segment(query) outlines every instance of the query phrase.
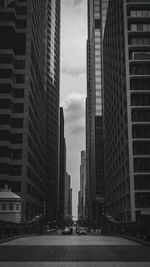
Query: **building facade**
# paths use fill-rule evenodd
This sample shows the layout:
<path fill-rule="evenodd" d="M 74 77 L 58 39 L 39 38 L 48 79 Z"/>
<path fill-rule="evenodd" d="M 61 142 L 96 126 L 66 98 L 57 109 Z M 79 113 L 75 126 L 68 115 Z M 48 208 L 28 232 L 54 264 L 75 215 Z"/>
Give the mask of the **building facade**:
<path fill-rule="evenodd" d="M 81 193 L 82 192 L 78 191 L 78 204 L 77 208 L 78 216 L 78 220 L 80 220 L 81 216 L 81 211 L 80 213 L 81 209 L 81 195 L 80 197 Z"/>
<path fill-rule="evenodd" d="M 66 166 L 66 144 L 64 134 L 64 116 L 63 109 L 64 108 L 60 107 L 60 141 L 59 158 L 60 156 L 59 163 L 59 221 L 62 221 L 64 219 L 65 211 L 65 184 Z"/>
<path fill-rule="evenodd" d="M 107 7 L 108 1 L 90 0 L 88 2 L 88 30 L 87 53 L 87 90 L 86 113 L 86 140 L 87 162 L 87 188 L 86 211 L 86 216 L 90 220 L 97 220 L 99 211 L 98 207 L 100 202 L 103 204 L 104 200 L 104 149 L 103 126 L 103 105 L 102 82 L 102 41 L 104 28 L 105 24 Z"/>
<path fill-rule="evenodd" d="M 22 197 L 23 201 L 23 215 L 25 220 L 29 219 L 38 213 L 42 213 L 43 203 L 45 196 L 45 118 L 45 92 L 46 88 L 45 77 L 45 45 L 45 1 L 21 1 L 1 1 L 0 15 L 0 34 L 1 38 L 0 47 L 0 182 L 2 187 L 6 182 L 11 186 L 12 190 Z"/>
<path fill-rule="evenodd" d="M 84 150 L 82 151 L 81 152 L 81 157 L 80 174 L 80 201 L 79 199 L 80 207 L 80 219 L 85 219 L 86 216 L 85 209 L 86 192 L 86 151 Z"/>
<path fill-rule="evenodd" d="M 72 195 L 71 182 L 71 178 L 69 174 L 67 173 L 69 172 L 66 172 L 65 181 L 65 219 L 69 221 L 70 220 L 72 220 Z"/>
<path fill-rule="evenodd" d="M 22 211 L 24 221 L 33 218 L 35 215 L 44 213 L 44 207 L 46 207 L 47 214 L 56 217 L 56 211 L 58 208 L 58 129 L 59 107 L 59 46 L 60 24 L 60 1 L 36 0 L 38 1 L 28 0 L 0 0 L 0 36 L 2 41 L 0 43 L 0 186 L 2 187 L 6 182 L 11 187 L 13 191 L 22 197 L 23 202 Z"/>
<path fill-rule="evenodd" d="M 0 219 L 1 221 L 17 223 L 21 223 L 22 204 L 22 200 L 20 196 L 17 195 L 12 192 L 11 193 L 11 189 L 8 189 L 7 185 L 5 185 L 5 188 L 0 188 Z"/>
<path fill-rule="evenodd" d="M 136 221 L 140 218 L 146 218 L 150 213 L 150 128 L 149 124 L 150 120 L 150 31 L 150 1 L 124 0 L 112 0 L 109 5 L 104 37 L 104 108 L 105 130 L 105 165 L 106 187 L 106 202 L 107 213 L 112 215 L 117 220 L 123 222 L 129 222 Z"/>
<path fill-rule="evenodd" d="M 46 163 L 46 168 L 47 190 L 47 217 L 52 220 L 56 220 L 58 216 L 58 205 L 59 207 L 58 198 L 59 172 L 59 158 L 58 154 L 59 148 L 59 98 L 60 66 L 60 0 L 47 0 L 47 39 L 46 37 L 47 47 L 46 55 L 47 61 L 46 84 L 46 154 L 47 158 Z"/>

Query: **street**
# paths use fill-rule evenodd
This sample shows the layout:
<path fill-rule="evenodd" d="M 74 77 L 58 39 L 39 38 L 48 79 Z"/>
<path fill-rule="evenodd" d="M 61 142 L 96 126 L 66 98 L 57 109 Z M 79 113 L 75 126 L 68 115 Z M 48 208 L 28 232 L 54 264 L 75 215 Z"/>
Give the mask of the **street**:
<path fill-rule="evenodd" d="M 58 233 L 52 235 L 25 237 L 10 241 L 4 243 L 0 245 L 0 267 L 27 267 L 31 266 L 42 267 L 82 267 L 80 266 L 87 267 L 132 267 L 136 266 L 147 267 L 150 265 L 150 248 L 122 238 L 109 236 L 103 236 L 93 235 L 81 236 L 77 235 L 67 236 L 62 236 L 59 231 Z"/>

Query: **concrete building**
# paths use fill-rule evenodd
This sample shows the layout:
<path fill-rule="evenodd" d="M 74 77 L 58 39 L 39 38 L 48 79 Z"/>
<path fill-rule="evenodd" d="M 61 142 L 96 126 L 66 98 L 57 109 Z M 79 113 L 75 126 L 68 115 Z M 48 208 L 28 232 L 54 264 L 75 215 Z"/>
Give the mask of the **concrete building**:
<path fill-rule="evenodd" d="M 38 213 L 42 213 L 43 202 L 45 197 L 45 92 L 46 88 L 45 77 L 45 12 L 45 1 L 0 1 L 0 37 L 2 41 L 0 43 L 0 184 L 1 188 L 6 182 L 11 187 L 13 192 L 15 192 L 23 198 L 23 209 L 24 219 L 27 220 L 33 217 Z"/>
<path fill-rule="evenodd" d="M 45 204 L 47 216 L 56 218 L 58 207 L 58 140 L 59 106 L 59 47 L 60 25 L 60 1 L 40 0 L 34 1 L 28 0 L 24 1 L 16 0 L 2 1 L 0 3 L 0 36 L 1 40 L 0 45 L 0 184 L 1 188 L 6 182 L 13 189 L 11 190 L 21 196 L 23 200 L 23 219 L 27 220 L 33 218 L 35 215 L 43 213 L 43 208 Z"/>
<path fill-rule="evenodd" d="M 97 220 L 100 215 L 100 201 L 103 206 L 104 198 L 104 150 L 103 127 L 103 105 L 102 82 L 102 42 L 103 34 L 105 23 L 107 7 L 108 1 L 88 0 L 88 29 L 87 52 L 87 90 L 86 113 L 86 141 L 87 163 L 87 188 L 86 211 L 86 216 L 90 221 Z"/>
<path fill-rule="evenodd" d="M 12 189 L 8 189 L 7 185 L 6 184 L 4 189 L 1 188 L 0 191 L 0 220 L 10 222 L 17 223 L 21 223 L 21 219 L 22 205 L 22 201 L 21 197 L 15 194 L 10 190 Z"/>
<path fill-rule="evenodd" d="M 60 156 L 59 163 L 59 221 L 62 221 L 64 219 L 65 211 L 65 184 L 66 166 L 66 144 L 64 134 L 64 118 L 63 109 L 64 108 L 60 107 L 60 138 L 59 136 L 60 141 L 59 158 Z"/>
<path fill-rule="evenodd" d="M 80 205 L 79 203 L 80 209 L 80 215 L 81 219 L 84 219 L 86 215 L 85 212 L 85 208 L 86 192 L 86 151 L 84 150 L 82 151 L 81 152 L 81 157 L 80 174 L 80 199 L 79 201 Z"/>
<path fill-rule="evenodd" d="M 123 222 L 132 222 L 141 218 L 145 218 L 150 215 L 150 127 L 149 123 L 150 121 L 150 0 L 143 1 L 131 0 L 111 0 L 109 5 L 104 37 L 104 107 L 105 129 L 105 166 L 106 188 L 106 202 L 107 213 L 112 215 L 117 220 Z"/>

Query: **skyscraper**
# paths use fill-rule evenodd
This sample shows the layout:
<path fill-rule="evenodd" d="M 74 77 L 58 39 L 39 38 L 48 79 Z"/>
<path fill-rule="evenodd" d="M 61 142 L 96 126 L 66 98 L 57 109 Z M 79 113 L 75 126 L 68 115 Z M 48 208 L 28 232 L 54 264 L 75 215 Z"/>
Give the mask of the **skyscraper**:
<path fill-rule="evenodd" d="M 28 0 L 0 0 L 0 35 L 1 39 L 0 46 L 0 180 L 1 186 L 7 182 L 11 189 L 23 198 L 23 216 L 26 220 L 31 218 L 38 213 L 43 213 L 43 208 L 46 203 L 53 216 L 56 214 L 58 182 L 58 128 L 59 106 L 59 45 L 60 11 L 60 5 L 59 1 L 37 0 L 38 1 Z"/>
<path fill-rule="evenodd" d="M 66 172 L 65 183 L 65 219 L 69 221 L 72 220 L 72 195 L 71 182 L 71 178 L 69 174 L 67 173 L 69 172 Z"/>
<path fill-rule="evenodd" d="M 12 190 L 20 195 L 24 201 L 23 208 L 24 219 L 29 219 L 38 213 L 42 213 L 44 198 L 45 200 L 45 109 L 45 92 L 46 88 L 45 77 L 45 16 L 45 1 L 15 1 L 0 1 L 0 35 L 1 39 L 0 46 L 0 181 L 1 185 L 7 183 L 11 186 Z"/>
<path fill-rule="evenodd" d="M 61 221 L 64 219 L 65 211 L 65 184 L 66 166 L 66 144 L 64 134 L 64 118 L 63 109 L 64 108 L 60 107 L 60 136 L 59 140 L 60 138 L 59 144 L 60 142 L 59 155 L 59 190 L 59 221 Z"/>
<path fill-rule="evenodd" d="M 150 118 L 150 42 L 150 1 L 124 0 L 111 0 L 109 5 L 104 37 L 104 104 L 105 138 L 105 165 L 106 187 L 106 202 L 107 213 L 112 215 L 117 221 L 128 222 L 135 221 L 141 218 L 146 218 L 150 213 L 150 128 L 149 124 Z"/>
<path fill-rule="evenodd" d="M 60 0 L 47 0 L 47 40 L 46 38 L 47 46 L 47 61 L 46 84 L 46 153 L 47 157 L 46 164 L 47 191 L 47 216 L 52 219 L 57 219 L 58 211 L 58 191 L 59 177 L 58 179 L 59 171 L 58 173 L 59 167 L 58 163 L 59 159 L 58 154 L 59 145 L 58 147 L 59 133 L 59 91 L 60 57 Z"/>
<path fill-rule="evenodd" d="M 79 219 L 84 219 L 85 217 L 85 208 L 86 192 L 86 151 L 84 150 L 82 151 L 81 152 L 81 157 L 80 174 L 80 198 L 79 202 L 80 210 L 80 216 L 81 218 Z"/>
<path fill-rule="evenodd" d="M 103 106 L 102 99 L 103 101 L 102 92 L 102 40 L 104 27 L 105 23 L 107 6 L 108 1 L 90 0 L 88 2 L 88 30 L 87 53 L 87 87 L 86 120 L 86 140 L 87 162 L 87 198 L 86 203 L 87 216 L 90 220 L 97 219 L 97 210 L 100 202 L 103 203 L 104 199 L 104 160 L 103 137 L 103 119 L 102 114 Z"/>

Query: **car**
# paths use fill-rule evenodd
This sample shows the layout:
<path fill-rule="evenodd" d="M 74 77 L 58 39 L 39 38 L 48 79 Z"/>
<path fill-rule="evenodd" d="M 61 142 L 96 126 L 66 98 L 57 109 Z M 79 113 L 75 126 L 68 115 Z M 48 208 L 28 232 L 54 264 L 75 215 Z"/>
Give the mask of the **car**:
<path fill-rule="evenodd" d="M 87 230 L 84 228 L 80 228 L 79 233 L 79 235 L 87 235 Z"/>
<path fill-rule="evenodd" d="M 70 227 L 66 227 L 62 230 L 61 234 L 62 232 L 62 235 L 71 235 L 72 233 L 72 231 Z"/>

